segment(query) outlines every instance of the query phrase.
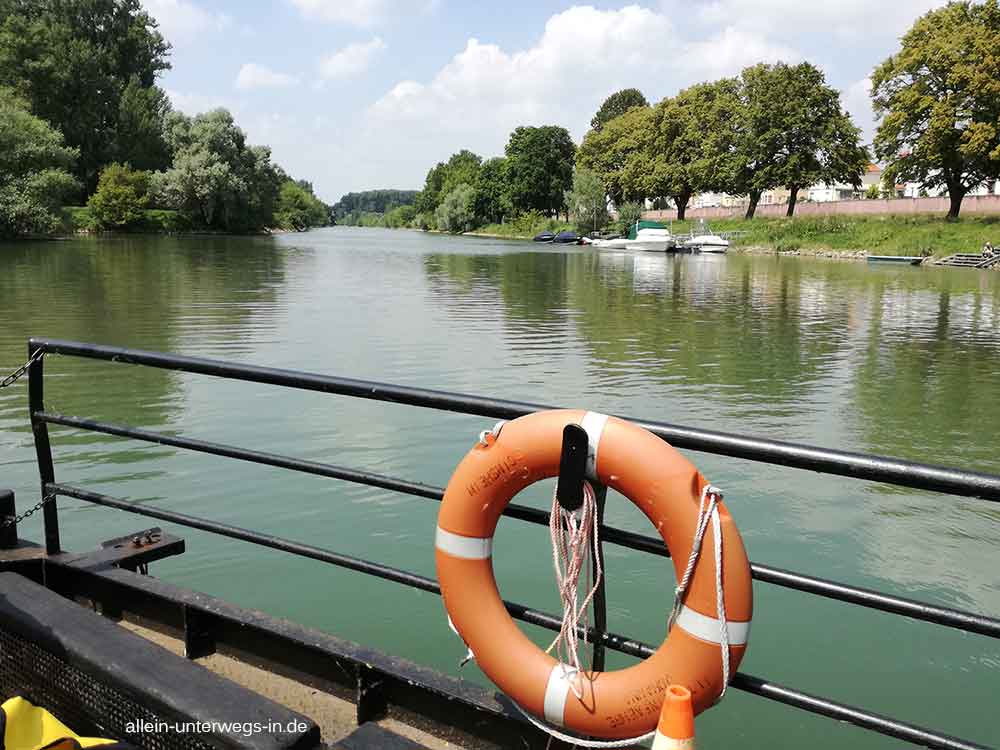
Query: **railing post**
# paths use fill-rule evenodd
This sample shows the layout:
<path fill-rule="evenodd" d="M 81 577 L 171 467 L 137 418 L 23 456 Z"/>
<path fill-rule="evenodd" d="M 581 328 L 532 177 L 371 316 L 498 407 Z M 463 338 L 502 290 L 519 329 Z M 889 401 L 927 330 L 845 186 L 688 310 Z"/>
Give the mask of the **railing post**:
<path fill-rule="evenodd" d="M 43 392 L 43 368 L 44 356 L 31 363 L 28 372 L 29 400 L 29 409 L 39 470 L 41 487 L 41 498 L 45 498 L 48 491 L 47 486 L 55 481 L 53 460 L 47 427 L 46 423 L 36 417 L 37 413 L 44 411 Z M 43 505 L 44 536 L 47 555 L 52 555 L 61 552 L 58 522 L 57 501 L 54 497 Z M 28 348 L 29 357 L 33 355 L 41 345 L 29 339 Z"/>
<path fill-rule="evenodd" d="M 603 641 L 603 637 L 607 630 L 606 588 L 605 584 L 607 576 L 604 565 L 603 537 L 599 537 L 599 542 L 596 558 L 592 559 L 593 574 L 596 578 L 598 568 L 603 572 L 598 584 L 592 602 L 594 617 L 594 639 L 592 659 L 592 671 L 596 672 L 605 671 L 605 647 Z M 607 490 L 607 486 L 593 481 L 592 486 L 595 492 L 597 515 L 595 521 L 595 530 L 603 531 Z"/>
<path fill-rule="evenodd" d="M 12 490 L 5 489 L 0 491 L 0 521 L 5 523 L 16 516 L 15 495 Z M 4 525 L 0 530 L 0 549 L 12 549 L 17 547 L 18 542 L 16 522 L 8 525 Z"/>

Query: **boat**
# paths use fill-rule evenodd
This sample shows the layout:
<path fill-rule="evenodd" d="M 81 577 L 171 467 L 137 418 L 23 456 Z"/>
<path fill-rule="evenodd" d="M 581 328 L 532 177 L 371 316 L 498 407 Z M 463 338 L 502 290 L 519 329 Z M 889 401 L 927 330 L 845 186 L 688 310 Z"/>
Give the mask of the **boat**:
<path fill-rule="evenodd" d="M 549 243 L 553 242 L 556 236 L 555 233 L 548 231 L 537 234 L 533 239 L 534 242 L 540 242 Z"/>
<path fill-rule="evenodd" d="M 705 221 L 702 218 L 699 222 L 698 231 L 692 230 L 690 238 L 681 243 L 681 247 L 696 252 L 715 254 L 723 254 L 727 252 L 730 244 L 728 240 L 712 232 Z"/>
<path fill-rule="evenodd" d="M 921 265 L 924 259 L 923 256 L 902 256 L 880 255 L 867 255 L 867 262 L 872 263 L 887 263 L 902 264 L 916 266 Z"/>
<path fill-rule="evenodd" d="M 610 237 L 608 238 L 591 240 L 591 245 L 592 245 L 601 249 L 614 250 L 623 250 L 630 240 L 626 237 Z"/>
<path fill-rule="evenodd" d="M 580 237 L 576 232 L 567 230 L 568 231 L 562 231 L 556 234 L 551 241 L 557 244 L 580 244 Z"/>
<path fill-rule="evenodd" d="M 677 242 L 667 228 L 643 228 L 638 231 L 636 238 L 625 243 L 625 249 L 632 251 L 657 252 L 666 252 L 677 247 Z"/>

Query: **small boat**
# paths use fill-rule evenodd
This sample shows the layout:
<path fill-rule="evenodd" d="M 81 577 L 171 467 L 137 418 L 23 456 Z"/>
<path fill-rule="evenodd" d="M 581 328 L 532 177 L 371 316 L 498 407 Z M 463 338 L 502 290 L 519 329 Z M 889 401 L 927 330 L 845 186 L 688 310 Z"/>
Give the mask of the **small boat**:
<path fill-rule="evenodd" d="M 684 241 L 681 245 L 684 249 L 689 249 L 694 252 L 721 254 L 726 253 L 730 245 L 729 241 L 711 231 L 703 218 L 699 223 L 698 231 L 696 234 L 693 229 L 690 238 Z"/>
<path fill-rule="evenodd" d="M 908 256 L 874 255 L 867 255 L 867 262 L 872 263 L 889 263 L 910 265 L 914 266 L 921 265 L 924 259 L 922 256 Z"/>
<path fill-rule="evenodd" d="M 576 232 L 572 231 L 561 231 L 553 237 L 552 242 L 559 244 L 579 244 L 580 238 Z"/>
<path fill-rule="evenodd" d="M 616 250 L 623 250 L 630 240 L 625 237 L 614 237 L 610 238 L 593 240 L 592 245 L 601 249 Z"/>
<path fill-rule="evenodd" d="M 546 231 L 540 233 L 533 238 L 533 242 L 542 242 L 549 243 L 553 242 L 556 236 L 554 232 Z"/>
<path fill-rule="evenodd" d="M 635 239 L 626 242 L 625 249 L 633 251 L 656 252 L 666 252 L 677 247 L 677 242 L 667 228 L 645 228 L 639 230 Z"/>

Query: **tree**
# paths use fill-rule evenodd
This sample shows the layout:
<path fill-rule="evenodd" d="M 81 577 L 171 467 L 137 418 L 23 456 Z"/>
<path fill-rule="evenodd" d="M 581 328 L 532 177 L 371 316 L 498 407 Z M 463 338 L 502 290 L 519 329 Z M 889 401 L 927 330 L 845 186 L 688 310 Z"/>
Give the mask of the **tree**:
<path fill-rule="evenodd" d="M 300 231 L 304 231 L 312 227 L 325 225 L 328 220 L 328 213 L 325 205 L 313 195 L 311 184 L 305 181 L 294 181 L 286 178 L 281 184 L 274 210 L 274 222 L 278 227 Z"/>
<path fill-rule="evenodd" d="M 467 149 L 464 149 L 452 155 L 446 163 L 439 163 L 429 171 L 425 181 L 425 186 L 417 198 L 416 203 L 418 211 L 433 213 L 447 195 L 460 185 L 476 185 L 482 158 Z"/>
<path fill-rule="evenodd" d="M 510 204 L 505 159 L 500 156 L 483 162 L 475 186 L 474 211 L 477 220 L 483 223 L 499 223 L 513 212 Z"/>
<path fill-rule="evenodd" d="M 619 206 L 626 201 L 640 201 L 647 197 L 645 184 L 636 178 L 643 168 L 643 163 L 648 157 L 649 138 L 653 128 L 652 122 L 653 112 L 650 107 L 633 109 L 608 122 L 599 130 L 591 130 L 585 136 L 576 157 L 576 167 L 594 171 L 601 179 L 607 194 L 615 205 Z"/>
<path fill-rule="evenodd" d="M 725 86 L 708 83 L 690 87 L 673 98 L 663 99 L 652 111 L 648 126 L 650 130 L 643 143 L 643 158 L 630 160 L 626 165 L 625 182 L 634 194 L 640 192 L 647 196 L 669 196 L 676 206 L 678 220 L 684 220 L 690 199 L 698 192 L 724 189 L 724 165 L 731 139 L 728 130 L 731 112 L 723 108 L 729 105 Z"/>
<path fill-rule="evenodd" d="M 522 126 L 513 131 L 506 146 L 507 173 L 510 202 L 514 209 L 522 211 L 535 209 L 552 216 L 565 209 L 565 195 L 572 185 L 573 166 L 576 147 L 568 131 L 564 128 L 557 126 L 532 127 Z"/>
<path fill-rule="evenodd" d="M 469 231 L 474 227 L 475 217 L 473 206 L 475 191 L 471 185 L 461 184 L 448 193 L 435 212 L 435 217 L 438 229 L 454 233 Z"/>
<path fill-rule="evenodd" d="M 122 92 L 111 151 L 117 161 L 129 164 L 136 169 L 153 171 L 169 168 L 171 161 L 171 151 L 164 137 L 165 118 L 171 111 L 171 105 L 165 93 L 158 86 L 142 86 L 137 76 L 133 76 Z"/>
<path fill-rule="evenodd" d="M 872 76 L 872 98 L 876 114 L 882 118 L 875 139 L 876 156 L 887 162 L 886 175 L 888 184 L 913 181 L 928 187 L 946 187 L 950 198 L 949 219 L 958 218 L 965 194 L 985 182 L 1000 177 L 1000 55 L 1000 9 L 996 0 L 975 3 L 964 0 L 927 13 L 903 36 L 900 49 L 876 68 Z"/>
<path fill-rule="evenodd" d="M 144 211 L 148 204 L 149 173 L 133 170 L 130 166 L 113 163 L 102 169 L 96 191 L 90 198 L 87 204 L 99 227 L 110 229 L 123 229 L 138 224 L 144 217 Z"/>
<path fill-rule="evenodd" d="M 0 85 L 8 86 L 28 101 L 34 114 L 46 120 L 62 132 L 68 145 L 80 150 L 75 171 L 88 192 L 95 188 L 100 167 L 121 155 L 116 152 L 116 135 L 123 93 L 133 79 L 140 88 L 153 87 L 157 75 L 170 67 L 167 58 L 169 47 L 157 30 L 156 23 L 137 0 L 4 0 L 0 7 Z"/>
<path fill-rule="evenodd" d="M 577 226 L 581 232 L 592 232 L 596 231 L 605 225 L 608 219 L 607 206 L 607 198 L 603 183 L 599 175 L 592 171 L 582 167 L 575 170 L 573 180 L 573 186 L 568 199 L 569 209 L 576 219 Z"/>
<path fill-rule="evenodd" d="M 624 114 L 634 108 L 644 108 L 650 106 L 641 92 L 635 88 L 626 88 L 612 94 L 604 101 L 591 122 L 591 128 L 596 131 L 600 131 L 606 123 Z"/>
<path fill-rule="evenodd" d="M 760 64 L 744 69 L 737 80 L 728 83 L 734 113 L 731 148 L 723 161 L 728 161 L 730 192 L 749 195 L 746 219 L 752 218 L 763 192 L 787 184 L 792 194 L 789 204 L 789 213 L 793 212 L 798 192 L 801 188 L 818 180 L 850 182 L 858 186 L 869 156 L 859 143 L 860 132 L 841 109 L 837 92 L 826 85 L 823 74 L 808 62 L 796 65 L 778 64 Z"/>
<path fill-rule="evenodd" d="M 272 225 L 274 204 L 279 190 L 280 176 L 270 160 L 270 149 L 262 146 L 248 146 L 244 132 L 235 123 L 230 113 L 222 108 L 190 118 L 174 111 L 167 118 L 165 137 L 175 156 L 171 170 L 153 175 L 154 193 L 160 202 L 183 211 L 194 223 L 203 227 L 235 232 L 257 230 Z"/>
<path fill-rule="evenodd" d="M 31 113 L 28 103 L 6 89 L 0 88 L 0 236 L 7 238 L 30 233 L 46 233 L 54 230 L 58 222 L 57 210 L 65 196 L 78 189 L 79 185 L 69 172 L 77 156 L 77 151 L 64 145 L 62 135 L 42 120 Z"/>

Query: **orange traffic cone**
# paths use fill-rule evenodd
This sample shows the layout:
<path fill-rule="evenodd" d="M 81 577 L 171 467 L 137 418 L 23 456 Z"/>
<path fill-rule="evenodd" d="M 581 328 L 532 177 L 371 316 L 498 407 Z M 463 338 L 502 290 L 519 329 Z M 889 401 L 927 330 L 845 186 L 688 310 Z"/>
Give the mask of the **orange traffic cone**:
<path fill-rule="evenodd" d="M 667 690 L 653 744 L 652 750 L 694 750 L 695 744 L 694 717 L 690 692 L 686 687 L 679 685 L 670 685 Z"/>

